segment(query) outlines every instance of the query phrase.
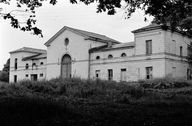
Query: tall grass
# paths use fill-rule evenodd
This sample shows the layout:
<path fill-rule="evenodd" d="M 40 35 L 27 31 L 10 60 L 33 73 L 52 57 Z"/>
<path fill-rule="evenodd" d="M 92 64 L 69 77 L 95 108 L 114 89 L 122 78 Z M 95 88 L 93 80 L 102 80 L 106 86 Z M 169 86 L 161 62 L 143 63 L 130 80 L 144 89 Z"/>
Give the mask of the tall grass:
<path fill-rule="evenodd" d="M 180 97 L 181 93 L 173 92 L 161 92 L 153 89 L 172 89 L 182 87 L 191 87 L 191 82 L 182 80 L 164 79 L 141 80 L 137 83 L 133 84 L 129 82 L 120 82 L 100 80 L 88 80 L 77 78 L 65 79 L 57 78 L 48 81 L 44 80 L 40 81 L 31 81 L 25 80 L 17 83 L 7 84 L 4 83 L 0 84 L 0 93 L 1 97 L 28 97 L 32 98 L 33 97 L 50 99 L 59 100 L 86 100 L 94 102 L 103 102 L 128 103 L 152 103 L 163 102 L 168 103 L 168 101 L 172 103 L 181 102 Z M 185 97 L 187 97 L 187 102 L 192 99 L 188 90 Z M 183 90 L 182 95 L 185 94 Z"/>

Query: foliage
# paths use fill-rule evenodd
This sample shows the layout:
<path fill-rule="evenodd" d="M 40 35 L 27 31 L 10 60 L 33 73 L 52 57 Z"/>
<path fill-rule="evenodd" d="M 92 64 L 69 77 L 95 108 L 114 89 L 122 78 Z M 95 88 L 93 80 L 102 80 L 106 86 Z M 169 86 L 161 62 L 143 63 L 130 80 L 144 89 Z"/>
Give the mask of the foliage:
<path fill-rule="evenodd" d="M 188 35 L 192 36 L 192 28 L 191 30 L 192 22 L 192 4 L 191 0 L 157 0 L 159 1 L 151 0 L 71 0 L 69 1 L 73 4 L 77 3 L 82 2 L 87 5 L 97 2 L 97 12 L 106 12 L 106 10 L 109 15 L 112 15 L 116 13 L 116 9 L 122 7 L 123 5 L 125 10 L 126 16 L 127 18 L 131 17 L 132 13 L 134 13 L 136 9 L 140 9 L 145 11 L 146 16 L 147 14 L 155 17 L 154 23 L 155 22 L 159 24 L 169 25 L 173 31 L 178 30 L 183 32 Z M 41 7 L 43 3 L 46 0 L 16 0 L 17 4 L 17 7 L 20 8 L 25 5 L 27 6 L 26 12 L 30 12 L 31 14 L 28 19 L 25 26 L 21 26 L 20 23 L 17 18 L 12 15 L 12 12 L 4 14 L 2 12 L 1 14 L 4 18 L 5 19 L 10 19 L 11 25 L 12 27 L 17 28 L 24 31 L 31 31 L 36 35 L 41 35 L 42 37 L 42 32 L 39 28 L 35 27 L 36 20 L 35 17 L 35 9 Z M 57 0 L 49 0 L 50 4 L 55 5 L 57 2 Z M 1 3 L 10 4 L 10 0 L 2 0 Z"/>
<path fill-rule="evenodd" d="M 1 71 L 0 74 L 0 81 L 7 82 L 9 82 L 9 73 L 4 71 Z"/>
<path fill-rule="evenodd" d="M 142 87 L 147 88 L 157 89 L 161 89 L 176 88 L 180 88 L 185 87 L 192 86 L 192 81 L 189 81 L 182 79 L 166 78 L 154 78 L 156 79 L 148 80 L 139 80 L 139 84 L 140 83 Z"/>
<path fill-rule="evenodd" d="M 130 126 L 139 125 L 143 126 L 148 125 L 174 125 L 178 124 L 183 125 L 192 125 L 191 117 L 192 111 L 191 105 L 192 103 L 192 86 L 184 84 L 181 86 L 184 88 L 156 89 L 145 87 L 143 84 L 149 81 L 143 80 L 137 83 L 127 82 L 119 82 L 99 80 L 86 80 L 78 78 L 66 79 L 57 78 L 49 81 L 44 80 L 35 82 L 26 80 L 15 83 L 0 83 L 0 122 L 6 126 L 13 125 L 26 126 L 54 126 L 64 125 L 69 126 L 71 125 L 76 126 L 82 125 L 87 126 L 93 125 L 94 126 L 122 126 L 129 124 Z M 158 79 L 150 81 L 154 83 L 161 82 L 167 82 L 168 80 Z M 169 81 L 176 81 L 174 80 L 169 80 Z"/>

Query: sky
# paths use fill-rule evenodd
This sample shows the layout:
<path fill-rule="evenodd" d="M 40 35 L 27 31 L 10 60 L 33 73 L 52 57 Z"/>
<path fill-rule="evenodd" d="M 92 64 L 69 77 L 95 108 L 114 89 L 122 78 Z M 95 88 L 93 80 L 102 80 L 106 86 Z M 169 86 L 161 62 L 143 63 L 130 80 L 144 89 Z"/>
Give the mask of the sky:
<path fill-rule="evenodd" d="M 0 17 L 0 71 L 3 67 L 7 60 L 10 56 L 9 52 L 23 47 L 29 47 L 42 49 L 46 49 L 44 43 L 63 27 L 66 26 L 97 33 L 105 35 L 121 42 L 130 42 L 134 40 L 134 35 L 130 32 L 132 31 L 150 24 L 150 22 L 154 17 L 147 16 L 148 20 L 146 23 L 144 20 L 144 13 L 138 9 L 129 19 L 125 19 L 124 9 L 118 9 L 116 14 L 112 16 L 105 13 L 96 13 L 96 7 L 97 9 L 96 3 L 87 6 L 82 3 L 72 4 L 65 0 L 58 0 L 58 3 L 54 6 L 46 3 L 41 7 L 36 10 L 37 21 L 36 26 L 43 30 L 43 38 L 39 37 L 40 36 L 33 35 L 29 32 L 24 32 L 17 29 L 12 28 L 8 21 L 4 20 Z M 0 8 L 3 8 L 3 12 L 9 12 L 15 8 L 11 5 L 7 6 L 0 4 Z"/>

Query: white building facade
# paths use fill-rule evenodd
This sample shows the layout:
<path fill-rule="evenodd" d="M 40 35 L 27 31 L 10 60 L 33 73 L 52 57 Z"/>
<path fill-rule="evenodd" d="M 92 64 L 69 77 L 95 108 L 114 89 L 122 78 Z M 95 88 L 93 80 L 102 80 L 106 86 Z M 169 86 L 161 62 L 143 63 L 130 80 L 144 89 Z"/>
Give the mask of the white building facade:
<path fill-rule="evenodd" d="M 178 32 L 172 32 L 168 29 L 164 30 L 161 25 L 151 24 L 151 25 L 132 31 L 134 34 L 134 42 L 122 43 L 103 35 L 76 29 L 65 26 L 46 42 L 47 50 L 34 49 L 25 47 L 11 52 L 10 69 L 10 82 L 15 82 L 26 79 L 35 80 L 39 80 L 44 79 L 48 80 L 60 77 L 64 78 L 77 77 L 87 79 L 94 79 L 98 78 L 106 80 L 125 81 L 136 81 L 140 79 L 147 79 L 168 77 L 188 79 L 191 79 L 191 67 L 186 57 L 192 52 L 190 51 L 192 39 L 187 36 L 185 36 Z"/>

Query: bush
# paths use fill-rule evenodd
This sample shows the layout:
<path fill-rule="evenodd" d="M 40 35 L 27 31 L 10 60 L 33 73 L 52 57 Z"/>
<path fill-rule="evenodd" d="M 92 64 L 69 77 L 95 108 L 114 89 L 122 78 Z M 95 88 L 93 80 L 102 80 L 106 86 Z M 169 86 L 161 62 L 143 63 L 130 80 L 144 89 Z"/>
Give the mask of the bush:
<path fill-rule="evenodd" d="M 9 82 L 9 73 L 4 71 L 1 71 L 0 74 L 0 81 L 7 82 Z"/>
<path fill-rule="evenodd" d="M 192 83 L 189 81 L 182 79 L 165 78 L 164 78 L 154 78 L 156 79 L 148 80 L 139 80 L 138 83 L 140 83 L 140 86 L 146 88 L 162 89 L 172 88 L 176 88 L 187 87 L 191 85 Z"/>

